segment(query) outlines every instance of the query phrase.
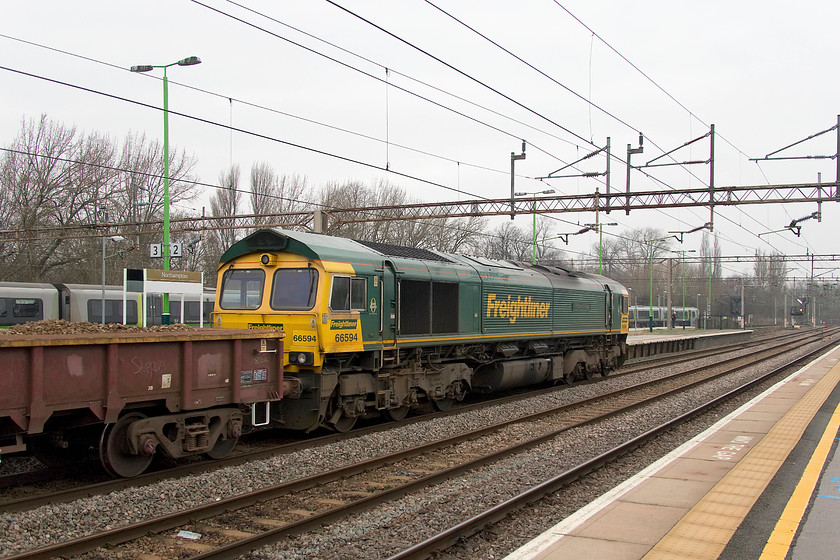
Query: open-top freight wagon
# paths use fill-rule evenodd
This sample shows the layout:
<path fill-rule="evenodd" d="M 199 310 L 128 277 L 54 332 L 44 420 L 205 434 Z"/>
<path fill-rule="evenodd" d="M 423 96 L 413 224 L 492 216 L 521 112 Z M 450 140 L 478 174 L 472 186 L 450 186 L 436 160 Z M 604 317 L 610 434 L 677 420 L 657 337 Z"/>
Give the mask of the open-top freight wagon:
<path fill-rule="evenodd" d="M 202 453 L 217 459 L 231 452 L 245 425 L 268 423 L 268 403 L 281 400 L 289 388 L 283 377 L 283 333 L 279 331 L 245 331 L 214 329 L 155 332 L 34 335 L 0 335 L 0 454 L 28 450 L 48 465 L 71 464 L 91 454 L 91 448 L 97 449 L 103 466 L 114 475 L 128 477 L 143 473 L 157 452 L 172 459 Z"/>

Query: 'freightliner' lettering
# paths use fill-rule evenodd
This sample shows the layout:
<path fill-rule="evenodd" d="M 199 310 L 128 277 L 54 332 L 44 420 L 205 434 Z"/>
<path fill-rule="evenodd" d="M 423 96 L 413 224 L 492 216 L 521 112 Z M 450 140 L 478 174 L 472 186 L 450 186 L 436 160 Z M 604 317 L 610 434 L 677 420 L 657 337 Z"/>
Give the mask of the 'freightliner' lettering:
<path fill-rule="evenodd" d="M 518 318 L 547 318 L 551 303 L 534 301 L 532 296 L 525 297 L 517 296 L 515 300 L 510 294 L 506 299 L 498 299 L 496 293 L 489 293 L 487 299 L 487 307 L 486 316 L 496 318 L 507 318 L 511 324 L 515 323 Z"/>

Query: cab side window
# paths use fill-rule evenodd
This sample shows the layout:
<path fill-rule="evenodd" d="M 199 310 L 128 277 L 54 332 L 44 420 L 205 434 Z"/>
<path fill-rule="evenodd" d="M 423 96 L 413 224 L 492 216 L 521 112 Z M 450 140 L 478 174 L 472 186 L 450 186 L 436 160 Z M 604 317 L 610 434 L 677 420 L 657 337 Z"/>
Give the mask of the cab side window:
<path fill-rule="evenodd" d="M 333 311 L 341 311 L 345 312 L 354 311 L 362 311 L 366 309 L 366 289 L 367 283 L 365 278 L 342 276 L 334 276 L 332 280 L 332 287 L 330 301 L 330 309 Z"/>

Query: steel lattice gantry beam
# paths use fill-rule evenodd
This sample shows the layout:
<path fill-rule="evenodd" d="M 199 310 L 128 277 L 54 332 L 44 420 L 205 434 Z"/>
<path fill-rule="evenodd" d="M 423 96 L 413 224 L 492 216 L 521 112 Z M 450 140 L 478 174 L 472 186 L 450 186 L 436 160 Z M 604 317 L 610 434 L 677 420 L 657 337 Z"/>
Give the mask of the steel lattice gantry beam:
<path fill-rule="evenodd" d="M 786 185 L 716 187 L 712 193 L 708 187 L 672 190 L 604 194 L 597 192 L 580 195 L 563 195 L 526 198 L 483 199 L 453 202 L 439 202 L 342 209 L 323 209 L 314 211 L 282 213 L 271 215 L 207 216 L 172 220 L 172 232 L 195 232 L 207 229 L 238 229 L 260 227 L 304 227 L 314 231 L 327 232 L 338 225 L 353 223 L 464 217 L 498 216 L 516 214 L 540 214 L 607 211 L 622 211 L 693 207 L 737 206 L 754 204 L 817 203 L 840 200 L 840 190 L 837 183 L 802 183 Z M 96 226 L 80 225 L 57 237 L 54 229 L 16 230 L 0 230 L 0 241 L 29 241 L 59 237 L 75 238 L 100 236 Z M 159 221 L 133 225 L 142 227 L 141 233 L 154 232 Z"/>
<path fill-rule="evenodd" d="M 332 223 L 348 223 L 442 218 L 505 215 L 515 214 L 586 212 L 605 211 L 608 207 L 610 211 L 695 207 L 709 207 L 783 203 L 840 201 L 840 194 L 836 183 L 800 183 L 802 184 L 716 187 L 713 193 L 706 187 L 675 190 L 604 194 L 598 192 L 581 195 L 564 195 L 514 199 L 488 199 L 451 202 L 422 203 L 405 205 L 347 209 L 325 210 Z"/>
<path fill-rule="evenodd" d="M 726 263 L 733 263 L 776 262 L 840 262 L 840 254 L 803 254 L 801 255 L 736 255 L 712 257 L 715 262 Z M 641 257 L 636 259 L 618 258 L 611 259 L 611 264 L 616 265 L 640 265 L 647 266 L 649 261 L 647 257 Z M 709 261 L 709 256 L 690 255 L 686 255 L 685 260 L 686 264 L 703 264 Z M 575 262 L 598 263 L 598 258 L 583 258 L 581 259 L 576 259 Z"/>

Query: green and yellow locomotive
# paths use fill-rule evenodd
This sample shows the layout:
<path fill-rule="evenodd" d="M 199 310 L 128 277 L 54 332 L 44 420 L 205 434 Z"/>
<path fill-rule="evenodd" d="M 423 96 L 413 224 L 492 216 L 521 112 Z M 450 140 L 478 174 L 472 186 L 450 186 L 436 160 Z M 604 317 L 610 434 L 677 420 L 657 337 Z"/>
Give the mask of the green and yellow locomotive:
<path fill-rule="evenodd" d="M 286 333 L 284 347 L 285 395 L 269 408 L 269 419 L 291 429 L 312 430 L 324 424 L 342 432 L 353 427 L 357 419 L 382 414 L 394 420 L 403 419 L 411 408 L 429 401 L 442 410 L 472 391 L 486 392 L 551 381 L 565 381 L 605 374 L 625 362 L 628 327 L 628 293 L 623 286 L 605 277 L 552 267 L 494 260 L 285 230 L 260 230 L 239 241 L 221 256 L 214 325 L 223 328 L 280 329 Z"/>

